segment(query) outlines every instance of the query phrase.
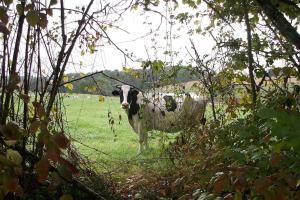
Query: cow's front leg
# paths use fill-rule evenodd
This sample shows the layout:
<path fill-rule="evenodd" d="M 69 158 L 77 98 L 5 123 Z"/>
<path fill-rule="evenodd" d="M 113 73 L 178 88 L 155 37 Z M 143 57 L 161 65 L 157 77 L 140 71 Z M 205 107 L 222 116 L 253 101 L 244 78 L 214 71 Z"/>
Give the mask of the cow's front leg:
<path fill-rule="evenodd" d="M 145 138 L 145 133 L 142 127 L 142 123 L 140 122 L 139 122 L 137 127 L 139 139 L 139 145 L 138 154 L 141 154 L 143 152 L 144 148 L 143 149 Z"/>
<path fill-rule="evenodd" d="M 139 133 L 139 149 L 138 153 L 140 154 L 141 153 L 145 150 L 146 150 L 148 146 L 147 139 L 147 132 L 143 132 L 143 131 Z"/>

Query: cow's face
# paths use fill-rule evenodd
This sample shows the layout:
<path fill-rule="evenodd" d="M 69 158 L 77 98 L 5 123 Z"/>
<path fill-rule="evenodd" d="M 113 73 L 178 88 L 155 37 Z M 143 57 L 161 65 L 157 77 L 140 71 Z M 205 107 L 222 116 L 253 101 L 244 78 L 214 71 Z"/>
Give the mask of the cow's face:
<path fill-rule="evenodd" d="M 123 85 L 118 87 L 117 86 L 118 90 L 115 90 L 111 93 L 115 96 L 120 96 L 120 100 L 121 106 L 123 109 L 129 109 L 132 103 L 136 103 L 137 99 L 137 94 L 138 96 L 139 91 L 135 89 L 128 85 Z"/>

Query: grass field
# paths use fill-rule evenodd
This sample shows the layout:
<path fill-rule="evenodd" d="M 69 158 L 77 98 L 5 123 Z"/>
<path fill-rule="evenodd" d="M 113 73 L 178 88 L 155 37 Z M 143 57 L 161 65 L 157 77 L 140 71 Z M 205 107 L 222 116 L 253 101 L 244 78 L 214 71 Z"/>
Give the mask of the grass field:
<path fill-rule="evenodd" d="M 162 138 L 159 134 L 149 140 L 150 150 L 137 157 L 138 143 L 138 136 L 129 125 L 126 113 L 120 108 L 119 98 L 109 97 L 105 98 L 104 102 L 99 102 L 99 96 L 95 95 L 79 94 L 72 94 L 70 95 L 66 95 L 64 102 L 66 109 L 68 125 L 68 129 L 72 138 L 81 142 L 82 144 L 75 141 L 74 143 L 81 153 L 89 158 L 93 162 L 101 164 L 106 163 L 111 167 L 115 165 L 120 165 L 119 161 L 122 160 L 143 159 L 148 158 L 158 157 L 160 153 L 159 149 Z M 110 110 L 115 120 L 115 126 L 114 124 L 115 134 L 111 129 L 109 122 L 108 113 Z M 109 155 L 106 155 L 95 150 L 96 149 L 104 152 Z M 121 115 L 121 120 L 119 120 L 119 115 Z"/>

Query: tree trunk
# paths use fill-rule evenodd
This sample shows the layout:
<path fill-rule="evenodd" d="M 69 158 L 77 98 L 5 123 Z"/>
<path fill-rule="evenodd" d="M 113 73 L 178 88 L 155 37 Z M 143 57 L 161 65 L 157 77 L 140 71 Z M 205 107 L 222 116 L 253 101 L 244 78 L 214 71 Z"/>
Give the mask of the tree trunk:
<path fill-rule="evenodd" d="M 272 4 L 270 0 L 256 0 L 257 2 L 261 7 L 264 12 L 272 22 L 273 24 L 288 41 L 295 45 L 297 49 L 300 49 L 300 36 L 296 29 L 291 25 L 280 11 Z"/>
<path fill-rule="evenodd" d="M 22 37 L 23 29 L 23 28 L 25 17 L 24 13 L 22 13 L 19 18 L 18 25 L 17 35 L 15 45 L 14 50 L 11 67 L 9 79 L 8 84 L 12 83 L 13 82 L 13 78 L 12 74 L 17 72 L 16 71 L 18 58 L 20 45 Z M 3 111 L 2 115 L 1 124 L 5 124 L 9 113 L 9 109 L 11 99 L 13 92 L 14 91 L 10 90 L 6 93 Z M 25 5 L 25 1 L 23 0 L 21 3 L 21 4 L 24 9 Z M 4 89 L 3 87 L 2 89 Z"/>
<path fill-rule="evenodd" d="M 244 0 L 243 3 L 243 4 L 245 11 L 244 15 L 245 19 L 246 28 L 247 34 L 247 45 L 248 63 L 248 67 L 250 79 L 252 96 L 252 100 L 253 108 L 255 108 L 257 96 L 256 91 L 256 85 L 253 72 L 254 69 L 253 64 L 252 44 L 252 40 L 251 29 L 249 20 L 248 9 L 248 5 Z"/>

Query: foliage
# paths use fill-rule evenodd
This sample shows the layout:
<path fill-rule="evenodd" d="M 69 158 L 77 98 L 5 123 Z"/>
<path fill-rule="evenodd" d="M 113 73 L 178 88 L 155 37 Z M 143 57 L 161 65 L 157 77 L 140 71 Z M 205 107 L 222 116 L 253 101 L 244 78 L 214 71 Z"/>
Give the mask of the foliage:
<path fill-rule="evenodd" d="M 186 129 L 164 153 L 169 157 L 167 164 L 168 170 L 163 177 L 154 171 L 132 178 L 133 190 L 125 190 L 126 195 L 133 192 L 135 198 L 150 198 L 163 197 L 187 199 L 192 198 L 208 199 L 213 198 L 236 199 L 272 199 L 299 198 L 299 88 L 296 81 L 289 83 L 291 79 L 299 78 L 300 65 L 299 52 L 300 37 L 297 28 L 299 24 L 299 1 L 261 0 L 246 1 L 214 0 L 183 0 L 182 2 L 172 1 L 164 1 L 169 11 L 175 11 L 165 20 L 172 19 L 165 24 L 177 22 L 189 28 L 187 34 L 191 37 L 198 34 L 210 35 L 216 43 L 211 55 L 199 55 L 196 44 L 191 40 L 190 64 L 183 64 L 183 59 L 176 64 L 149 58 L 141 63 L 142 71 L 124 67 L 123 72 L 109 72 L 115 77 L 144 89 L 150 89 L 188 80 L 199 80 L 201 84 L 196 84 L 195 88 L 209 96 L 213 116 L 204 127 Z M 81 92 L 108 95 L 116 82 L 98 77 L 72 83 L 68 81 L 83 75 L 79 74 L 64 75 L 74 48 L 78 47 L 82 55 L 95 53 L 101 40 L 115 45 L 106 32 L 130 8 L 137 9 L 141 7 L 146 11 L 157 13 L 153 8 L 159 7 L 162 2 L 157 0 L 122 1 L 112 6 L 109 1 L 100 5 L 99 10 L 90 9 L 95 0 L 89 0 L 86 6 L 66 10 L 63 1 L 53 0 L 49 1 L 1 0 L 0 5 L 1 58 L 0 131 L 0 198 L 50 198 L 71 199 L 80 189 L 86 192 L 78 198 L 88 198 L 99 197 L 99 194 L 77 181 L 83 179 L 93 184 L 98 176 L 86 166 L 84 160 L 73 148 L 70 137 L 66 133 L 61 92 Z M 247 37 L 236 35 L 236 27 L 246 29 Z M 114 131 L 115 119 L 109 110 L 109 127 Z M 191 12 L 180 12 L 183 4 L 192 8 Z M 201 24 L 201 17 L 209 17 L 210 23 L 206 25 Z M 99 181 L 98 187 L 105 188 L 102 192 L 110 197 L 103 182 Z M 176 52 L 166 51 L 165 55 L 176 55 Z M 99 96 L 100 103 L 106 102 L 104 96 Z M 61 15 L 56 21 L 53 15 Z M 129 54 L 123 53 L 126 58 L 131 58 Z M 75 15 L 66 18 L 66 13 Z M 57 189 L 57 193 L 48 192 Z"/>
<path fill-rule="evenodd" d="M 287 115 L 288 110 L 274 110 L 262 105 L 255 116 L 251 115 L 245 118 L 240 118 L 222 127 L 209 123 L 202 129 L 191 129 L 184 132 L 179 136 L 175 142 L 171 144 L 165 152 L 173 163 L 173 167 L 169 167 L 161 172 L 149 171 L 140 177 L 135 176 L 135 181 L 130 183 L 134 189 L 131 194 L 140 196 L 145 199 L 150 192 L 156 198 L 161 197 L 174 198 L 217 199 L 215 198 L 234 199 L 295 199 L 299 198 L 299 169 L 300 165 L 299 142 L 299 129 L 289 127 L 289 125 L 298 126 L 294 120 L 299 121 L 300 115 Z M 279 119 L 278 123 L 273 122 Z M 162 188 L 156 191 L 155 188 Z"/>
<path fill-rule="evenodd" d="M 110 14 L 103 8 L 91 9 L 95 0 L 90 0 L 82 7 L 64 8 L 66 1 L 48 0 L 37 1 L 15 0 L 0 0 L 1 64 L 0 87 L 1 87 L 0 104 L 0 199 L 30 198 L 39 199 L 72 199 L 72 195 L 62 188 L 70 186 L 75 196 L 78 191 L 83 191 L 82 199 L 93 198 L 99 195 L 85 185 L 78 181 L 79 177 L 85 177 L 86 167 L 78 161 L 82 159 L 79 154 L 75 154 L 69 135 L 64 131 L 63 107 L 59 92 L 60 84 L 68 81 L 64 74 L 75 46 L 88 51 L 90 53 L 94 53 L 96 49 L 95 43 L 100 40 L 100 32 L 104 33 L 107 28 L 104 24 L 100 26 L 99 16 Z M 90 32 L 87 32 L 87 26 L 92 29 L 95 36 L 89 38 Z M 103 190 L 100 191 L 108 194 L 104 182 L 100 181 Z M 73 85 L 69 83 L 64 86 L 69 90 L 73 90 Z M 58 193 L 50 193 L 56 189 Z M 109 3 L 106 3 L 105 8 L 109 7 Z M 105 21 L 111 25 L 110 21 Z M 98 177 L 96 173 L 93 177 Z"/>

